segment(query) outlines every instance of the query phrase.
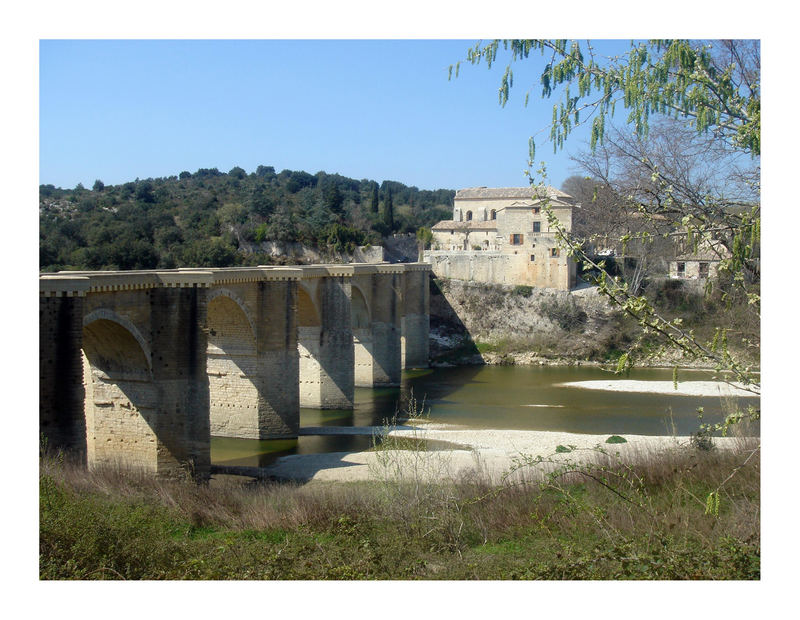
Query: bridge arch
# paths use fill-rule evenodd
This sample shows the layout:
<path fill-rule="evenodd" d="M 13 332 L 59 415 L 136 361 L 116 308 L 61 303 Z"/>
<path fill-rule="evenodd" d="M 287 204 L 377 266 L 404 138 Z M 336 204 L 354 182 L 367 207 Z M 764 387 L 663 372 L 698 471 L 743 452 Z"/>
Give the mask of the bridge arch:
<path fill-rule="evenodd" d="M 212 302 L 220 297 L 227 297 L 237 305 L 239 311 L 243 314 L 249 325 L 253 338 L 255 338 L 256 332 L 255 322 L 251 316 L 247 306 L 241 298 L 232 291 L 223 287 L 218 287 L 209 291 L 207 298 L 207 303 L 210 308 Z"/>
<path fill-rule="evenodd" d="M 314 302 L 314 292 L 310 290 L 303 282 L 297 289 L 297 323 L 298 327 L 312 327 L 321 325 L 321 317 L 318 309 L 318 305 Z"/>
<path fill-rule="evenodd" d="M 358 329 L 369 328 L 371 324 L 371 315 L 370 308 L 365 295 L 361 289 L 357 284 L 352 283 L 351 288 L 351 321 L 353 329 Z"/>
<path fill-rule="evenodd" d="M 98 311 L 88 314 L 83 326 L 82 349 L 84 364 L 85 413 L 87 440 L 87 461 L 90 466 L 114 464 L 158 472 L 159 444 L 157 435 L 158 391 L 153 378 L 151 360 L 138 330 L 129 322 L 109 311 Z"/>
<path fill-rule="evenodd" d="M 121 328 L 126 332 L 136 341 L 145 357 L 148 370 L 152 371 L 152 357 L 149 345 L 137 327 L 129 320 L 110 309 L 102 308 L 97 308 L 83 317 L 84 336 L 86 333 L 86 327 L 98 321 L 105 321 L 117 324 Z M 101 332 L 96 332 L 98 326 L 95 326 L 95 331 L 90 333 L 90 338 L 93 333 L 101 337 L 104 331 L 109 337 L 113 332 L 109 332 L 109 327 L 102 328 L 104 324 L 100 324 Z M 123 332 L 116 332 L 118 336 Z M 119 342 L 124 342 L 124 338 Z"/>

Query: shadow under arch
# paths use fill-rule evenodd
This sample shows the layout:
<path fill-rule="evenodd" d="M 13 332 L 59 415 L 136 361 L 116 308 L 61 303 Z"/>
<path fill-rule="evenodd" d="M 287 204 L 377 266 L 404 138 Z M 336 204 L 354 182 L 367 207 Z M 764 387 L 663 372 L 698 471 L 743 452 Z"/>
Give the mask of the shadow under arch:
<path fill-rule="evenodd" d="M 369 305 L 360 287 L 353 283 L 351 286 L 351 324 L 354 329 L 361 329 L 370 327 L 371 323 L 371 314 Z"/>
<path fill-rule="evenodd" d="M 258 359 L 255 333 L 251 322 L 240 302 L 223 290 L 218 290 L 207 304 L 207 317 L 208 337 L 206 366 L 209 388 L 209 409 L 210 435 L 217 436 L 252 438 L 260 438 L 259 404 L 260 400 Z"/>
<path fill-rule="evenodd" d="M 248 311 L 247 307 L 241 298 L 232 291 L 223 287 L 221 287 L 212 289 L 208 294 L 207 299 L 207 304 L 209 304 L 216 299 L 220 297 L 227 297 L 237 305 L 239 310 L 244 316 L 250 327 L 253 339 L 255 339 L 257 331 L 256 330 L 255 322 Z"/>
<path fill-rule="evenodd" d="M 308 289 L 305 284 L 301 282 L 297 290 L 297 323 L 298 327 L 312 327 L 321 325 L 321 317 L 318 308 L 313 299 L 313 292 Z"/>
<path fill-rule="evenodd" d="M 158 472 L 160 462 L 169 457 L 169 441 L 158 437 L 158 391 L 153 378 L 149 354 L 144 350 L 137 330 L 125 326 L 119 317 L 109 318 L 114 313 L 98 312 L 87 316 L 83 329 L 83 346 L 86 431 L 87 435 L 87 462 L 89 466 L 115 465 Z"/>

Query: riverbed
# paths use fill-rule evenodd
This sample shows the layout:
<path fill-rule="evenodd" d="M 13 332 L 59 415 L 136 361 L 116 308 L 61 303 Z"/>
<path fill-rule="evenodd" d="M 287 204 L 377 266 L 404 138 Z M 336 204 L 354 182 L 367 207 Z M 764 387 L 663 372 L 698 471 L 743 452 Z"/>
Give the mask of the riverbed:
<path fill-rule="evenodd" d="M 485 463 L 493 462 L 501 470 L 515 452 L 551 452 L 559 445 L 574 445 L 586 448 L 605 442 L 611 434 L 626 438 L 623 450 L 646 449 L 683 442 L 699 428 L 698 408 L 703 408 L 703 422 L 719 421 L 738 407 L 759 406 L 759 398 L 714 379 L 710 371 L 686 370 L 678 373 L 678 390 L 674 388 L 671 369 L 635 369 L 622 377 L 597 367 L 477 366 L 433 369 L 405 372 L 400 388 L 356 389 L 354 410 L 301 410 L 299 439 L 263 441 L 212 437 L 212 464 L 226 466 L 267 467 L 279 478 L 292 471 L 304 480 L 303 456 L 314 479 L 341 479 L 347 476 L 363 477 L 387 428 L 396 434 L 410 432 L 427 448 L 462 464 L 474 461 L 478 450 Z M 412 428 L 398 424 L 411 413 L 424 418 Z M 750 434 L 758 434 L 758 426 L 747 429 Z"/>

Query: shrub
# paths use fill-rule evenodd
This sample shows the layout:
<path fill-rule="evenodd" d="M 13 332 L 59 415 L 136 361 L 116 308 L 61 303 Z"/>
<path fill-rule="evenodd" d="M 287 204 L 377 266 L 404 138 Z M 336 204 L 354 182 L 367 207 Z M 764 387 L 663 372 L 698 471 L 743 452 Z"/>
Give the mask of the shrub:
<path fill-rule="evenodd" d="M 523 285 L 518 285 L 513 288 L 511 292 L 512 296 L 520 296 L 528 298 L 532 295 L 533 288 L 531 286 Z"/>
<path fill-rule="evenodd" d="M 578 306 L 573 298 L 567 298 L 551 297 L 539 303 L 539 309 L 542 314 L 551 321 L 556 324 L 564 331 L 572 331 L 582 327 L 586 322 L 588 318 L 587 313 Z"/>

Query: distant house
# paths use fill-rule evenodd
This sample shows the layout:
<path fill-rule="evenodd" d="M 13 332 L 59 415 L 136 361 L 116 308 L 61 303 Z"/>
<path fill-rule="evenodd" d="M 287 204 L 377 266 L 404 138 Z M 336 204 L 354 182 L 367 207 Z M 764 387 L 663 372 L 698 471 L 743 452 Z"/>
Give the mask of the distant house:
<path fill-rule="evenodd" d="M 669 279 L 705 281 L 709 278 L 716 277 L 721 259 L 729 257 L 731 253 L 718 241 L 705 241 L 700 243 L 696 249 L 689 247 L 685 241 L 679 245 L 677 256 L 669 264 Z"/>
<path fill-rule="evenodd" d="M 537 188 L 529 187 L 495 188 L 478 187 L 459 190 L 455 196 L 452 220 L 441 221 L 432 227 L 433 238 L 431 250 L 424 253 L 424 260 L 432 265 L 434 273 L 443 277 L 499 284 L 517 284 L 565 290 L 574 288 L 576 279 L 576 264 L 557 243 L 544 211 L 544 205 L 548 204 L 561 226 L 568 232 L 572 227 L 572 211 L 577 205 L 571 196 L 552 187 L 546 188 L 546 195 L 536 195 Z"/>

